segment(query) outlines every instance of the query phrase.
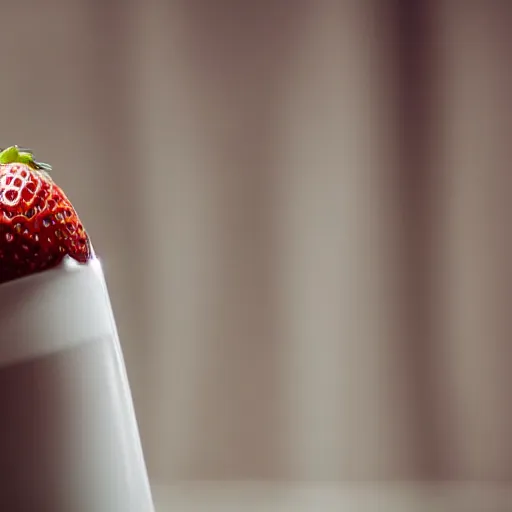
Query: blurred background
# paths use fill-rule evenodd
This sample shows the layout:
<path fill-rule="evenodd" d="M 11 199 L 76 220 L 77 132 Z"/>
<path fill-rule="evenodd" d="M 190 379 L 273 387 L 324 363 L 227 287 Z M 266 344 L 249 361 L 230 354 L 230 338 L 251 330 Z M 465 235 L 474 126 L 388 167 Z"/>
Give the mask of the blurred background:
<path fill-rule="evenodd" d="M 183 481 L 263 480 L 272 482 L 449 481 L 506 482 L 512 480 L 512 409 L 510 403 L 512 349 L 510 204 L 512 3 L 489 0 L 280 0 L 269 1 L 99 0 L 2 1 L 0 146 L 18 144 L 34 149 L 37 158 L 54 165 L 54 176 L 74 202 L 104 263 L 132 387 L 150 477 L 156 486 Z"/>

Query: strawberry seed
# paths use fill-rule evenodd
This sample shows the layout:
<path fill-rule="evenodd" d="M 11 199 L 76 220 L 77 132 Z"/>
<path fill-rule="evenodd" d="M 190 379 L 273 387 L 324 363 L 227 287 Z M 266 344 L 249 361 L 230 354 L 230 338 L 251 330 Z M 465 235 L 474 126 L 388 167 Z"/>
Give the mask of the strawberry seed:
<path fill-rule="evenodd" d="M 5 196 L 6 198 L 9 202 L 13 202 L 17 199 L 18 195 L 18 191 L 14 189 L 10 189 L 5 192 Z"/>

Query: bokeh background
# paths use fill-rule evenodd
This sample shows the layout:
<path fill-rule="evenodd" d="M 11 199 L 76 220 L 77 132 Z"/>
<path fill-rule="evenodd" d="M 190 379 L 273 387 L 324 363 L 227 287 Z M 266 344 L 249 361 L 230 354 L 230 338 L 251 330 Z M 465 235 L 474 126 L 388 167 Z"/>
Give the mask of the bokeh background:
<path fill-rule="evenodd" d="M 0 145 L 21 144 L 54 166 L 54 175 L 77 207 L 103 260 L 121 337 L 152 482 L 260 480 L 275 482 L 446 481 L 510 482 L 512 478 L 512 370 L 510 202 L 512 134 L 512 2 L 493 0 L 280 0 L 268 1 L 104 0 L 1 1 Z"/>

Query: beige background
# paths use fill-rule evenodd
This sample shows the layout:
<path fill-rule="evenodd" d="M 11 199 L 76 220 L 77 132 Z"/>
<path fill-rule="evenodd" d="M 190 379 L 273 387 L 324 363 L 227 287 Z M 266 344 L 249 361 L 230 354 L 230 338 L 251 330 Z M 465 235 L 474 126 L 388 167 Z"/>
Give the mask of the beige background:
<path fill-rule="evenodd" d="M 510 69 L 512 8 L 509 2 L 470 0 L 391 2 L 374 0 L 220 1 L 22 1 L 2 3 L 0 145 L 16 143 L 34 148 L 39 159 L 53 163 L 55 176 L 77 206 L 104 262 L 125 353 L 151 479 L 164 485 L 182 479 L 388 480 L 417 479 L 508 480 L 512 477 L 510 244 L 511 74 Z"/>

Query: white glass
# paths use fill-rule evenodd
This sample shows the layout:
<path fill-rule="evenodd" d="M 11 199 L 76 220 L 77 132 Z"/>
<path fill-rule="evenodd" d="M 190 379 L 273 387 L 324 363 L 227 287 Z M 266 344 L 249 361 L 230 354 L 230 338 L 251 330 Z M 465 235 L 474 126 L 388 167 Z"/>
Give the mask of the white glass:
<path fill-rule="evenodd" d="M 100 262 L 96 259 L 84 266 L 67 259 L 62 265 L 54 269 L 0 285 L 0 510 L 12 512 L 150 512 L 154 511 L 132 400 L 109 297 Z"/>

